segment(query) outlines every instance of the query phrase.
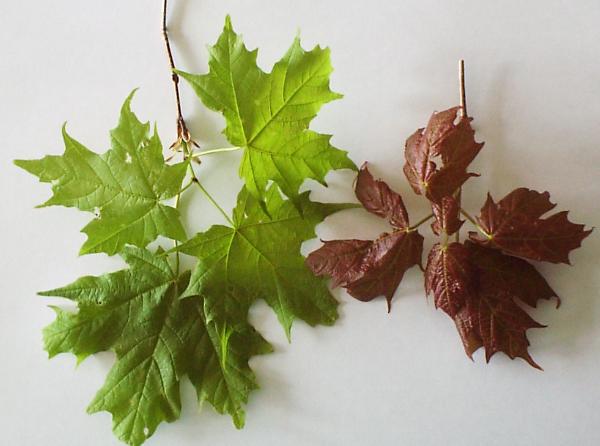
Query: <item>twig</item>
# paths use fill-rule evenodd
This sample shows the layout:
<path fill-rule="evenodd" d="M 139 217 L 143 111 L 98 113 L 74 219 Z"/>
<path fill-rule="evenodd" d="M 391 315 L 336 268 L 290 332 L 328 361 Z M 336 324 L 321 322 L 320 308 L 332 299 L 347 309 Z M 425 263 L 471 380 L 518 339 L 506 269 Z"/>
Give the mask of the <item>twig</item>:
<path fill-rule="evenodd" d="M 466 98 L 465 79 L 464 61 L 462 58 L 459 62 L 459 82 L 460 104 L 460 118 L 464 119 L 468 117 L 467 112 Z M 462 188 L 459 188 L 456 193 L 455 197 L 459 207 L 461 206 Z M 458 243 L 460 240 L 460 231 L 457 231 L 455 235 L 455 241 Z"/>
<path fill-rule="evenodd" d="M 466 101 L 465 77 L 464 61 L 462 58 L 459 62 L 459 80 L 460 102 L 460 115 L 462 119 L 468 117 Z"/>
<path fill-rule="evenodd" d="M 177 141 L 171 145 L 172 150 L 177 150 L 182 142 L 196 144 L 192 141 L 190 133 L 184 120 L 181 105 L 179 86 L 179 76 L 175 72 L 176 68 L 168 34 L 167 25 L 167 20 L 168 0 L 163 0 L 162 29 L 162 33 L 171 70 L 172 76 L 171 76 L 174 87 L 176 100 L 177 112 Z"/>

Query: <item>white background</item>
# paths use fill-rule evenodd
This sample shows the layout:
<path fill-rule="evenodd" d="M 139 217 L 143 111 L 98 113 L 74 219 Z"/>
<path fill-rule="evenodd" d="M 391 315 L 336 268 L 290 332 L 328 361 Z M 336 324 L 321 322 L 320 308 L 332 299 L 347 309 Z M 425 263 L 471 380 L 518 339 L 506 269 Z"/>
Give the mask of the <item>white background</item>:
<path fill-rule="evenodd" d="M 427 212 L 426 204 L 412 195 L 402 173 L 404 139 L 426 122 L 431 112 L 457 105 L 457 59 L 466 58 L 469 111 L 485 147 L 473 168 L 485 175 L 470 182 L 464 193 L 466 207 L 476 213 L 489 189 L 497 199 L 519 185 L 550 191 L 560 210 L 571 209 L 571 220 L 598 226 L 600 218 L 600 1 L 537 1 L 247 0 L 171 0 L 172 41 L 179 68 L 202 73 L 207 67 L 206 45 L 215 41 L 228 12 L 250 48 L 260 47 L 259 62 L 266 71 L 285 51 L 300 28 L 305 49 L 318 43 L 331 46 L 334 68 L 331 85 L 346 97 L 324 108 L 313 128 L 334 135 L 333 144 L 348 151 L 357 165 L 369 159 L 373 171 L 405 196 L 414 222 Z M 564 301 L 560 310 L 545 302 L 532 315 L 550 328 L 530 331 L 531 353 L 546 371 L 542 372 L 497 354 L 487 366 L 480 351 L 471 362 L 466 358 L 452 322 L 424 298 L 421 272 L 411 269 L 398 291 L 388 316 L 383 299 L 363 305 L 337 289 L 341 317 L 336 327 L 312 329 L 297 322 L 289 345 L 271 312 L 262 303 L 253 307 L 252 321 L 275 347 L 277 353 L 251 361 L 263 389 L 250 396 L 246 429 L 236 432 L 229 418 L 217 415 L 208 405 L 198 412 L 190 383 L 184 383 L 182 420 L 161 426 L 147 445 L 568 445 L 600 444 L 600 303 L 599 236 L 595 232 L 572 257 L 573 267 L 546 265 L 540 267 Z M 76 368 L 74 358 L 64 354 L 49 362 L 42 349 L 41 331 L 54 317 L 46 305 L 57 301 L 35 296 L 36 291 L 68 283 L 82 274 L 99 274 L 122 267 L 119 259 L 96 256 L 76 257 L 85 235 L 78 233 L 90 216 L 67 208 L 32 209 L 49 196 L 49 188 L 10 164 L 13 158 L 35 158 L 63 151 L 59 129 L 66 119 L 71 134 L 98 152 L 108 148 L 108 130 L 115 125 L 120 104 L 133 87 L 140 87 L 133 106 L 142 119 L 156 120 L 165 144 L 174 138 L 174 101 L 160 31 L 160 0 L 45 1 L 19 0 L 0 4 L 0 133 L 3 142 L 0 169 L 2 254 L 0 259 L 0 444 L 15 446 L 50 445 L 116 445 L 108 413 L 87 416 L 85 409 L 111 367 L 111 353 L 90 358 Z M 185 114 L 194 134 L 205 149 L 224 146 L 222 117 L 203 109 L 186 84 L 182 89 Z M 239 153 L 209 160 L 199 169 L 207 185 L 227 207 L 231 207 L 239 184 L 236 173 Z M 318 228 L 322 238 L 373 237 L 387 225 L 358 209 L 330 218 Z M 190 234 L 221 220 L 197 194 L 185 202 Z M 330 191 L 315 188 L 314 198 L 352 201 L 350 173 L 330 175 Z"/>

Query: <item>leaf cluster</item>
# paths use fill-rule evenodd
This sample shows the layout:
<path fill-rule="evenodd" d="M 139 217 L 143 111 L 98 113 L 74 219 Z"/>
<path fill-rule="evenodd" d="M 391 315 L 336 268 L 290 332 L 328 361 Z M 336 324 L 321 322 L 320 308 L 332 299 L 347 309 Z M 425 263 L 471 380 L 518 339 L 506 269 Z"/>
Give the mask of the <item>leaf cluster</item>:
<path fill-rule="evenodd" d="M 112 414 L 114 435 L 130 445 L 141 445 L 163 421 L 172 422 L 181 415 L 180 382 L 186 375 L 195 387 L 199 402 L 208 401 L 218 412 L 229 414 L 238 428 L 244 426 L 244 406 L 258 382 L 248 362 L 255 356 L 273 351 L 271 345 L 248 323 L 248 311 L 253 302 L 263 298 L 276 314 L 289 339 L 294 320 L 300 319 L 311 325 L 332 325 L 337 318 L 337 304 L 323 280 L 315 277 L 306 266 L 299 249 L 304 241 L 315 237 L 315 226 L 333 213 L 354 205 L 311 202 L 308 192 L 299 193 L 300 186 L 309 178 L 325 184 L 325 174 L 334 169 L 357 169 L 344 151 L 332 147 L 329 136 L 312 131 L 308 126 L 323 105 L 341 96 L 329 89 L 330 57 L 328 49 L 303 50 L 298 38 L 269 74 L 256 66 L 257 51 L 248 51 L 228 19 L 216 45 L 210 48 L 209 73 L 202 76 L 181 72 L 207 107 L 223 114 L 227 125 L 224 132 L 229 142 L 242 152 L 239 174 L 245 183 L 230 216 L 214 200 L 199 179 L 193 160 L 219 150 L 198 152 L 185 140 L 179 141 L 183 160 L 174 163 L 164 159 L 163 147 L 155 129 L 140 121 L 131 110 L 132 93 L 124 103 L 117 127 L 110 133 L 111 148 L 101 155 L 87 148 L 63 130 L 64 153 L 35 160 L 17 160 L 16 164 L 52 187 L 52 197 L 41 206 L 69 206 L 94 215 L 82 231 L 88 236 L 79 254 L 103 253 L 122 257 L 128 268 L 97 277 L 85 276 L 69 285 L 39 294 L 66 298 L 78 305 L 75 313 L 56 307 L 56 320 L 44 330 L 44 345 L 50 356 L 70 352 L 80 361 L 100 351 L 115 351 L 117 359 L 106 380 L 89 407 L 88 412 L 108 411 Z M 179 198 L 193 189 L 200 192 L 222 212 L 227 225 L 215 225 L 189 239 L 180 220 Z M 175 248 L 151 250 L 147 247 L 160 236 L 173 241 Z M 192 271 L 180 270 L 180 252 L 198 260 Z"/>
<path fill-rule="evenodd" d="M 554 207 L 547 192 L 540 193 L 526 188 L 518 188 L 496 203 L 489 194 L 476 220 L 461 208 L 460 197 L 461 188 L 468 179 L 477 175 L 467 170 L 484 145 L 476 141 L 470 118 L 463 115 L 461 107 L 454 107 L 432 115 L 427 126 L 416 131 L 406 142 L 404 173 L 413 191 L 427 198 L 432 214 L 411 228 L 403 199 L 384 182 L 373 178 L 366 164 L 359 171 L 355 189 L 356 196 L 366 210 L 388 220 L 393 229 L 374 240 L 339 240 L 327 241 L 307 257 L 307 264 L 316 275 L 333 277 L 333 286 L 343 286 L 358 300 L 369 301 L 383 294 L 389 304 L 406 271 L 414 265 L 423 268 L 426 294 L 433 296 L 435 306 L 445 312 L 455 323 L 468 357 L 479 348 L 484 348 L 487 362 L 497 352 L 503 352 L 511 358 L 521 357 L 534 367 L 539 368 L 528 352 L 527 329 L 543 327 L 533 319 L 523 307 L 535 307 L 538 301 L 558 297 L 530 260 L 569 264 L 569 253 L 578 247 L 591 231 L 569 221 L 565 211 L 546 216 Z M 422 267 L 423 239 L 417 227 L 432 218 L 431 230 L 438 238 L 427 257 L 426 267 Z M 475 228 L 464 242 L 459 241 L 459 232 L 464 222 L 460 216 L 465 216 Z"/>

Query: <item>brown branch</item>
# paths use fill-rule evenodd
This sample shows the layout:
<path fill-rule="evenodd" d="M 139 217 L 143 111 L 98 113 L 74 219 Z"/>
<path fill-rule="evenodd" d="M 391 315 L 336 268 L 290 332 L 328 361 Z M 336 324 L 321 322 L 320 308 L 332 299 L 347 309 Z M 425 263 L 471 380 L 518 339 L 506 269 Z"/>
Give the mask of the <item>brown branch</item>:
<path fill-rule="evenodd" d="M 466 99 L 465 78 L 464 60 L 460 59 L 459 62 L 459 83 L 460 105 L 460 115 L 461 119 L 468 118 L 467 111 Z M 455 197 L 460 209 L 461 204 L 462 194 L 462 188 L 459 188 L 456 193 Z M 455 241 L 458 242 L 460 241 L 460 230 L 455 233 Z"/>
<path fill-rule="evenodd" d="M 459 81 L 460 101 L 460 105 L 461 109 L 460 113 L 462 118 L 466 118 L 468 116 L 467 111 L 466 99 L 465 80 L 464 60 L 461 59 L 459 62 Z"/>
<path fill-rule="evenodd" d="M 176 149 L 180 146 L 182 142 L 188 143 L 192 142 L 190 133 L 184 120 L 182 112 L 179 85 L 179 77 L 175 71 L 176 68 L 167 29 L 167 18 L 168 0 L 164 0 L 163 3 L 162 26 L 162 33 L 164 40 L 167 54 L 172 74 L 172 79 L 174 86 L 177 109 L 177 141 L 171 145 L 171 149 Z"/>

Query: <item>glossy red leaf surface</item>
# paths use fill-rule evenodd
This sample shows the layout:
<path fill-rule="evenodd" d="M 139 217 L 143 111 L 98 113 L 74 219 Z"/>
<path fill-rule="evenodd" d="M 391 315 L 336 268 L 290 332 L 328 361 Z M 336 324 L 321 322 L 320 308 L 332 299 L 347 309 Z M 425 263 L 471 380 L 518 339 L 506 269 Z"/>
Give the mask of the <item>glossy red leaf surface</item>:
<path fill-rule="evenodd" d="M 452 195 L 473 174 L 467 172 L 467 167 L 477 155 L 484 144 L 475 142 L 473 129 L 470 124 L 470 118 L 462 118 L 455 124 L 460 107 L 455 107 L 444 111 L 433 114 L 426 128 L 417 130 L 407 141 L 405 147 L 405 153 L 406 163 L 404 167 L 404 172 L 415 193 L 424 195 L 433 202 L 439 202 L 443 197 Z M 436 162 L 442 164 L 439 168 Z"/>
<path fill-rule="evenodd" d="M 374 241 L 358 240 L 347 240 L 325 241 L 323 246 L 310 254 L 307 258 L 306 263 L 313 273 L 320 276 L 328 276 L 333 279 L 332 286 L 344 286 L 350 295 L 361 301 L 369 301 L 380 296 L 385 296 L 389 308 L 393 296 L 406 271 L 412 267 L 421 263 L 423 244 L 423 237 L 415 231 L 408 232 L 400 230 L 389 233 L 384 233 Z"/>
<path fill-rule="evenodd" d="M 505 253 L 534 260 L 556 263 L 569 263 L 569 252 L 581 246 L 581 241 L 590 234 L 592 230 L 586 230 L 584 225 L 575 224 L 569 221 L 565 211 L 556 213 L 546 218 L 541 217 L 556 206 L 550 202 L 549 192 L 542 193 L 524 188 L 519 188 L 510 193 L 496 204 L 489 194 L 478 219 L 480 226 L 489 236 L 482 236 L 476 233 L 470 233 L 471 239 L 481 245 L 500 249 Z"/>
<path fill-rule="evenodd" d="M 439 238 L 430 251 L 424 272 L 425 292 L 433 297 L 435 307 L 445 312 L 455 323 L 466 353 L 470 357 L 480 348 L 484 349 L 487 363 L 499 351 L 512 359 L 521 358 L 536 368 L 540 368 L 529 353 L 528 329 L 545 327 L 533 319 L 527 312 L 541 301 L 555 299 L 558 308 L 560 299 L 544 278 L 528 260 L 568 263 L 570 254 L 592 231 L 569 221 L 566 211 L 544 216 L 555 207 L 547 192 L 542 193 L 524 188 L 515 190 L 497 203 L 489 195 L 479 217 L 474 219 L 461 206 L 461 187 L 471 176 L 478 176 L 467 169 L 484 145 L 476 142 L 470 118 L 459 116 L 459 106 L 432 115 L 426 128 L 417 130 L 406 142 L 404 173 L 414 192 L 425 197 L 431 206 L 432 214 L 422 219 L 411 229 L 403 199 L 383 181 L 374 179 L 365 165 L 360 170 L 356 183 L 356 195 L 366 210 L 388 220 L 395 230 L 374 240 L 346 240 L 328 241 L 319 249 L 308 256 L 307 263 L 315 274 L 333 277 L 333 286 L 345 286 L 349 294 L 360 300 L 369 301 L 380 295 L 385 296 L 389 304 L 406 271 L 413 266 L 420 265 L 424 239 L 415 229 L 433 218 L 431 229 Z M 469 232 L 469 239 L 460 244 L 460 231 L 465 222 L 462 215 L 480 232 Z"/>
<path fill-rule="evenodd" d="M 439 204 L 435 203 L 432 204 L 432 209 L 435 219 L 431 226 L 433 231 L 437 235 L 444 233 L 450 236 L 460 230 L 464 222 L 459 218 L 460 208 L 456 198 L 449 196 L 443 198 Z"/>
<path fill-rule="evenodd" d="M 406 271 L 414 266 L 421 266 L 423 238 L 416 230 L 409 230 L 409 219 L 402 198 L 383 181 L 373 179 L 365 163 L 359 172 L 355 188 L 355 194 L 366 210 L 388 220 L 395 230 L 381 235 L 375 240 L 345 240 L 325 241 L 322 247 L 307 256 L 306 264 L 316 275 L 332 277 L 332 286 L 344 286 L 349 294 L 361 301 L 369 301 L 384 295 L 390 308 L 392 298 Z"/>
<path fill-rule="evenodd" d="M 433 294 L 435 307 L 441 309 L 450 316 L 453 317 L 465 306 L 467 301 L 472 298 L 475 291 L 474 286 L 475 275 L 469 259 L 470 254 L 466 247 L 459 243 L 454 243 L 444 246 L 438 243 L 430 251 L 425 272 L 425 290 L 428 295 Z"/>
<path fill-rule="evenodd" d="M 384 182 L 380 180 L 375 180 L 368 169 L 367 162 L 361 168 L 358 174 L 355 189 L 356 196 L 366 210 L 380 217 L 387 219 L 392 226 L 399 229 L 406 228 L 409 226 L 408 214 L 402 199 L 400 195 L 395 192 Z"/>
<path fill-rule="evenodd" d="M 476 266 L 479 279 L 487 282 L 494 283 L 497 288 L 510 295 L 531 307 L 536 307 L 538 301 L 556 299 L 556 306 L 560 306 L 560 298 L 534 266 L 525 260 L 504 254 L 496 250 L 480 246 L 468 240 L 464 245 L 470 254 L 470 262 Z"/>
<path fill-rule="evenodd" d="M 362 275 L 346 285 L 349 294 L 362 301 L 369 301 L 379 296 L 385 296 L 389 308 L 394 294 L 407 270 L 421 264 L 423 244 L 423 237 L 415 231 L 408 232 L 402 231 L 396 231 L 389 234 L 384 234 L 372 242 L 371 248 L 363 259 Z"/>
<path fill-rule="evenodd" d="M 503 293 L 494 287 L 493 283 L 484 282 L 480 284 L 477 299 L 467 303 L 467 310 L 473 325 L 478 327 L 478 333 L 485 351 L 487 363 L 496 352 L 503 352 L 512 359 L 519 357 L 525 360 L 534 367 L 540 369 L 539 365 L 533 360 L 528 351 L 529 343 L 526 333 L 529 328 L 540 328 L 545 327 L 531 318 L 521 307 L 516 304 L 509 294 Z"/>
<path fill-rule="evenodd" d="M 325 241 L 322 247 L 311 253 L 307 258 L 306 263 L 316 276 L 328 276 L 332 278 L 331 287 L 345 286 L 351 283 L 361 275 L 361 270 L 364 259 L 371 248 L 373 241 L 369 240 L 343 240 Z"/>
<path fill-rule="evenodd" d="M 469 357 L 480 347 L 484 347 L 487 362 L 496 352 L 503 352 L 512 359 L 521 357 L 534 367 L 540 368 L 528 352 L 529 342 L 526 335 L 527 329 L 544 327 L 537 322 L 520 306 L 519 301 L 535 308 L 539 300 L 547 300 L 557 296 L 537 270 L 525 260 L 503 254 L 499 251 L 479 246 L 468 241 L 462 247 L 463 260 L 471 269 L 473 281 L 473 292 L 463 294 L 463 305 L 452 316 L 455 322 L 466 352 Z"/>

